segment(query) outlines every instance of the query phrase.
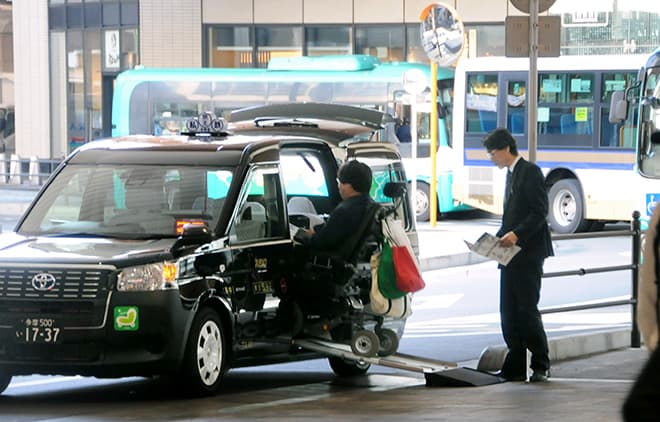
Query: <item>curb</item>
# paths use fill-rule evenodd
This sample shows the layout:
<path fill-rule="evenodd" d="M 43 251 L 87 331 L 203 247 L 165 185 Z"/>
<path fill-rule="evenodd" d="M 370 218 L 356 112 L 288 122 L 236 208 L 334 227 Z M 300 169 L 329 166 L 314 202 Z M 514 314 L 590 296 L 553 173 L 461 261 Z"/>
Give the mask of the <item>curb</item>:
<path fill-rule="evenodd" d="M 572 335 L 548 339 L 549 353 L 550 361 L 554 362 L 582 357 L 593 354 L 632 347 L 630 345 L 631 329 L 623 329 L 612 331 L 604 331 L 586 334 Z M 506 345 L 488 346 L 482 352 L 477 365 L 477 370 L 482 371 L 496 371 L 500 369 L 504 361 L 507 351 Z"/>
<path fill-rule="evenodd" d="M 462 253 L 452 254 L 442 256 L 422 257 L 419 259 L 420 269 L 422 272 L 427 271 L 460 266 L 477 264 L 488 261 L 488 259 L 480 256 L 471 252 L 466 252 Z"/>

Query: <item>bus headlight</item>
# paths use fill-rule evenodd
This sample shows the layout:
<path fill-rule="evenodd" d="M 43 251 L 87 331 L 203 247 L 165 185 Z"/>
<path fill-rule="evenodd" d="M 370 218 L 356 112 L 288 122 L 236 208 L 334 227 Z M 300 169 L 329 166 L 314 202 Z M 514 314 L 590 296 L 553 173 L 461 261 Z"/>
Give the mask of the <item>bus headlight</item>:
<path fill-rule="evenodd" d="M 177 272 L 176 265 L 172 263 L 163 262 L 125 268 L 119 273 L 117 281 L 117 291 L 151 291 L 173 289 L 177 289 L 176 278 Z"/>

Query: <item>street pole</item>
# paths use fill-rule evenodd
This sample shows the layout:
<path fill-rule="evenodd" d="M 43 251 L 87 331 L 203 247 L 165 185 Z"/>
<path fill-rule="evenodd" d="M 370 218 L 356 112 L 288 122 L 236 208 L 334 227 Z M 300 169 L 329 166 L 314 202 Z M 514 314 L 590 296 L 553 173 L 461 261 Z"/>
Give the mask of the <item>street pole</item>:
<path fill-rule="evenodd" d="M 539 0 L 529 0 L 530 9 L 529 22 L 529 53 L 530 65 L 528 79 L 527 103 L 528 107 L 528 146 L 529 162 L 536 163 L 537 139 L 537 130 L 538 88 L 538 73 L 537 68 L 538 46 L 538 25 L 539 21 L 538 16 L 539 4 Z"/>
<path fill-rule="evenodd" d="M 430 69 L 430 86 L 431 92 L 430 131 L 430 153 L 431 169 L 430 174 L 431 176 L 429 194 L 429 222 L 432 228 L 436 226 L 437 218 L 437 181 L 436 176 L 437 168 L 436 157 L 437 153 L 438 121 L 437 98 L 438 94 L 437 89 L 437 64 L 431 60 Z"/>

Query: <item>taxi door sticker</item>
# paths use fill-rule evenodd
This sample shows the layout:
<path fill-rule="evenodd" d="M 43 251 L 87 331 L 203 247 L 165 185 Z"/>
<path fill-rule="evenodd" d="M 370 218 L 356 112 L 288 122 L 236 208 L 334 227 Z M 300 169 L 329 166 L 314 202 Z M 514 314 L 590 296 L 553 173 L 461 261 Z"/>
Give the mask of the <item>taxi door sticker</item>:
<path fill-rule="evenodd" d="M 132 306 L 118 306 L 114 308 L 114 327 L 115 331 L 137 331 L 139 327 L 139 314 L 138 307 Z"/>

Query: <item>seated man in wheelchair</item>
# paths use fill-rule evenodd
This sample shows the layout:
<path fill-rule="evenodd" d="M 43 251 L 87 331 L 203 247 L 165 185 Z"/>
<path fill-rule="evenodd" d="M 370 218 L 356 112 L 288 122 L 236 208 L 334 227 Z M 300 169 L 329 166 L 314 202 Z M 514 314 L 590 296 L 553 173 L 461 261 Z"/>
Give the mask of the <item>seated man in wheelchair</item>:
<path fill-rule="evenodd" d="M 292 334 L 306 333 L 315 336 L 328 336 L 333 340 L 345 342 L 352 338 L 355 330 L 362 330 L 365 321 L 364 304 L 368 301 L 371 278 L 369 257 L 376 248 L 379 234 L 378 215 L 383 212 L 382 207 L 371 199 L 369 192 L 373 180 L 370 167 L 358 161 L 348 161 L 338 171 L 339 190 L 343 201 L 334 209 L 325 223 L 309 229 L 300 229 L 293 238 L 301 244 L 298 260 L 302 263 L 299 274 L 280 304 L 281 310 L 293 328 Z"/>
<path fill-rule="evenodd" d="M 338 188 L 343 201 L 334 209 L 325 223 L 305 230 L 301 229 L 294 238 L 304 245 L 317 250 L 332 252 L 341 252 L 347 239 L 357 230 L 365 215 L 367 208 L 374 202 L 369 195 L 372 181 L 371 169 L 365 164 L 355 160 L 344 163 L 338 171 Z"/>

